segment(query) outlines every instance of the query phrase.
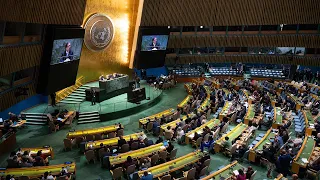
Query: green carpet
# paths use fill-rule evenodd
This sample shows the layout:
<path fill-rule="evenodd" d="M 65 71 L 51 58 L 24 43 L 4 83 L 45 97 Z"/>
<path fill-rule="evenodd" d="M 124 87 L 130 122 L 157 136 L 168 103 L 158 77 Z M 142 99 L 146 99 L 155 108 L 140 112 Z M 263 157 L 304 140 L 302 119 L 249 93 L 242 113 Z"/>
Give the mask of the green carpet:
<path fill-rule="evenodd" d="M 96 105 L 91 106 L 91 102 L 87 101 L 84 101 L 80 103 L 76 104 L 70 104 L 58 103 L 56 107 L 53 107 L 47 104 L 42 104 L 32 108 L 26 110 L 25 112 L 32 113 L 43 113 L 54 112 L 54 109 L 60 109 L 75 110 L 81 112 L 88 112 L 97 111 L 101 114 L 103 114 L 115 112 L 120 111 L 139 106 L 141 106 L 148 103 L 156 98 L 161 95 L 162 90 L 154 90 L 154 88 L 149 86 L 144 82 L 142 82 L 140 87 L 145 87 L 146 91 L 146 97 L 150 97 L 150 100 L 144 100 L 139 104 L 138 104 L 127 102 L 127 94 L 122 94 L 109 99 L 104 101 L 100 103 L 97 102 Z M 97 87 L 99 86 L 98 82 L 92 82 L 85 85 L 92 87 Z"/>
<path fill-rule="evenodd" d="M 77 179 L 84 180 L 89 180 L 104 179 L 102 180 L 112 179 L 109 170 L 101 168 L 99 163 L 93 164 L 87 164 L 83 154 L 79 153 L 79 149 L 76 148 L 71 151 L 64 152 L 63 147 L 63 140 L 70 129 L 64 129 L 52 134 L 48 134 L 46 126 L 30 126 L 21 130 L 17 134 L 17 147 L 40 147 L 45 145 L 49 145 L 53 147 L 55 156 L 55 159 L 51 160 L 49 164 L 59 164 L 68 161 L 72 161 L 76 162 L 76 173 Z M 138 127 L 138 119 L 144 117 L 157 113 L 169 108 L 176 108 L 177 104 L 183 100 L 187 95 L 183 87 L 183 84 L 178 84 L 177 87 L 172 89 L 163 91 L 162 97 L 160 102 L 150 108 L 136 114 L 115 120 L 97 123 L 78 125 L 74 122 L 72 129 L 82 129 L 105 126 L 120 122 L 125 126 L 125 134 L 129 134 L 141 131 Z M 217 170 L 218 167 L 226 165 L 230 163 L 230 160 L 221 154 L 211 155 L 211 163 L 209 171 Z M 174 144 L 178 149 L 177 157 L 179 157 L 196 150 L 189 145 L 179 145 L 175 142 Z M 259 170 L 255 178 L 255 179 L 260 180 L 267 179 L 266 174 L 266 168 L 252 165 L 254 170 Z M 9 154 L 9 153 L 0 156 L 0 167 L 6 167 L 6 160 Z M 35 112 L 42 112 L 44 107 L 36 107 L 29 110 Z M 148 135 L 149 139 L 155 140 L 156 138 Z M 240 163 L 246 167 L 250 164 Z M 234 127 L 235 126 L 231 126 L 230 129 Z"/>

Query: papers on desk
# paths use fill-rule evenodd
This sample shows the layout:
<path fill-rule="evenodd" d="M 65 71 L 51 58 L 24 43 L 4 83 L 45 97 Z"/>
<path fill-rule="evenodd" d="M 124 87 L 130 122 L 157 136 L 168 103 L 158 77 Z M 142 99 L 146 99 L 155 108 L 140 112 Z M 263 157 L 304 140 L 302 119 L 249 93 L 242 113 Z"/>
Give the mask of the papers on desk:
<path fill-rule="evenodd" d="M 302 162 L 306 164 L 307 162 L 308 164 L 308 159 L 304 158 L 300 159 L 302 160 Z"/>
<path fill-rule="evenodd" d="M 316 128 L 313 126 L 315 125 L 311 123 L 309 124 L 310 128 Z"/>
<path fill-rule="evenodd" d="M 233 172 L 235 176 L 238 176 L 239 174 L 238 170 L 234 170 Z"/>

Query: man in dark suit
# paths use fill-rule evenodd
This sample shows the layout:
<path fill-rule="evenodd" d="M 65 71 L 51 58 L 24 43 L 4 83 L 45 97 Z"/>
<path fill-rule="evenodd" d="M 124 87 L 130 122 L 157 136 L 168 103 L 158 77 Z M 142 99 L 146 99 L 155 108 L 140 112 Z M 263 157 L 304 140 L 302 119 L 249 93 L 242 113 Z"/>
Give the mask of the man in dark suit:
<path fill-rule="evenodd" d="M 118 147 L 120 148 L 123 146 L 121 145 L 127 144 L 126 140 L 121 136 L 119 137 L 120 139 L 118 141 Z"/>
<path fill-rule="evenodd" d="M 92 87 L 91 92 L 91 98 L 92 96 L 91 100 L 93 106 L 94 105 L 96 104 L 96 93 L 94 89 Z"/>
<path fill-rule="evenodd" d="M 160 50 L 160 46 L 161 46 L 159 42 L 157 42 L 157 38 L 155 37 L 151 39 L 153 40 L 152 41 L 149 45 L 149 49 L 150 51 L 153 50 Z"/>
<path fill-rule="evenodd" d="M 60 63 L 65 62 L 68 58 L 70 61 L 73 60 L 73 51 L 71 49 L 71 43 L 69 42 L 67 42 L 65 46 L 65 50 L 61 55 Z"/>
<path fill-rule="evenodd" d="M 56 106 L 56 93 L 52 93 L 51 95 L 50 93 L 51 100 L 51 104 L 53 107 Z"/>

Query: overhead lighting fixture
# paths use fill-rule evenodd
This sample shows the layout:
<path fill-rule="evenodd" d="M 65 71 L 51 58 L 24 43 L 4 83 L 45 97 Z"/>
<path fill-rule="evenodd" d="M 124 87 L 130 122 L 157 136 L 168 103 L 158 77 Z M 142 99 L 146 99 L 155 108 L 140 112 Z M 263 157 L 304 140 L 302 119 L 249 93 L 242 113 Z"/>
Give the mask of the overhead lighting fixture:
<path fill-rule="evenodd" d="M 204 26 L 200 26 L 201 30 L 203 27 Z"/>
<path fill-rule="evenodd" d="M 169 29 L 172 27 L 168 26 L 168 30 Z"/>

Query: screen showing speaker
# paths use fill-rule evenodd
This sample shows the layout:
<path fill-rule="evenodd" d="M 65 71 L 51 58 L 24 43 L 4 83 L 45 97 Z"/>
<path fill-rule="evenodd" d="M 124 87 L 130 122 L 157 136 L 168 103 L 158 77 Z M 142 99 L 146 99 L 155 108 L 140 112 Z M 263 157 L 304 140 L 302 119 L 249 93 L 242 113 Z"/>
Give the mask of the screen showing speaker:
<path fill-rule="evenodd" d="M 81 52 L 83 43 L 84 33 L 84 29 L 80 27 L 72 26 L 66 26 L 48 25 L 46 30 L 46 34 L 44 40 L 44 47 L 38 82 L 37 89 L 37 93 L 48 95 L 74 85 L 77 77 L 77 73 L 79 65 Z"/>
<path fill-rule="evenodd" d="M 143 36 L 142 35 L 141 51 L 151 51 L 166 50 L 168 41 L 168 35 L 147 35 Z"/>
<path fill-rule="evenodd" d="M 77 38 L 73 39 L 62 39 L 54 40 L 53 42 L 53 46 L 51 60 L 50 65 L 54 65 L 56 64 L 68 62 L 81 59 L 80 58 L 80 56 L 82 48 L 83 42 L 83 38 Z"/>

